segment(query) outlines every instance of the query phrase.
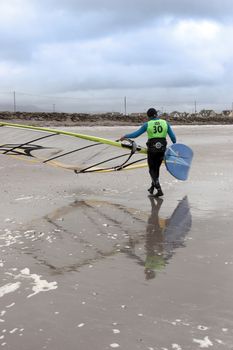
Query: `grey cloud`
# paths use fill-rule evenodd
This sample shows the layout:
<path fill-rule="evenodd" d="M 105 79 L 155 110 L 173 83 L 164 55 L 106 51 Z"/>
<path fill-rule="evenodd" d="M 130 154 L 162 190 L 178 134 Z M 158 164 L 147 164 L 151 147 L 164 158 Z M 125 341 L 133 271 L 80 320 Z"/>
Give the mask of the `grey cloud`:
<path fill-rule="evenodd" d="M 45 2 L 34 1 L 36 5 L 35 10 L 38 14 L 34 24 L 30 27 L 33 33 L 36 27 L 41 29 L 41 40 L 45 37 L 47 41 L 80 40 L 102 37 L 119 33 L 122 34 L 152 25 L 159 26 L 164 18 L 169 18 L 174 21 L 183 18 L 200 18 L 207 18 L 215 20 L 222 21 L 227 19 L 232 21 L 233 3 L 231 0 L 220 0 L 205 1 L 197 0 L 192 2 L 185 0 L 148 0 L 144 1 L 138 0 L 120 0 L 116 1 L 102 0 L 48 0 Z"/>
<path fill-rule="evenodd" d="M 2 51 L 0 57 L 11 60 L 31 60 L 34 51 L 38 49 L 40 45 L 59 42 L 91 40 L 107 37 L 121 35 L 123 39 L 127 33 L 136 32 L 141 29 L 151 27 L 159 27 L 164 25 L 162 18 L 168 16 L 173 22 L 177 18 L 210 18 L 217 19 L 224 18 L 233 12 L 233 2 L 229 0 L 217 1 L 202 1 L 198 0 L 191 2 L 184 0 L 150 0 L 144 1 L 138 0 L 122 1 L 124 0 L 112 1 L 102 0 L 98 1 L 92 0 L 66 0 L 47 0 L 46 2 L 36 1 L 32 2 L 34 5 L 34 13 L 22 16 L 9 23 L 8 27 L 4 28 L 0 22 L 0 29 L 2 33 L 0 40 Z"/>
<path fill-rule="evenodd" d="M 210 1 L 202 0 L 189 1 L 185 0 L 147 0 L 143 1 L 139 0 L 120 0 L 116 1 L 102 0 L 68 0 L 64 2 L 63 0 L 48 0 L 47 4 L 52 8 L 63 9 L 74 12 L 78 15 L 84 12 L 113 13 L 117 14 L 125 19 L 126 14 L 129 20 L 136 19 L 146 19 L 154 17 L 166 16 L 199 17 L 206 17 L 219 18 L 232 15 L 233 8 L 233 4 L 231 0 L 214 0 Z"/>
<path fill-rule="evenodd" d="M 30 0 L 31 10 L 5 22 L 0 20 L 0 43 L 1 47 L 0 58 L 0 76 L 1 90 L 6 88 L 28 91 L 43 91 L 43 93 L 69 93 L 95 91 L 101 95 L 101 91 L 133 91 L 137 90 L 142 92 L 146 89 L 160 89 L 161 95 L 171 91 L 186 89 L 190 91 L 213 91 L 212 86 L 228 86 L 229 96 L 232 77 L 232 58 L 231 40 L 233 29 L 230 17 L 233 11 L 233 2 L 226 0 L 219 1 L 211 0 L 194 1 L 180 0 L 126 0 L 111 1 L 85 0 L 50 0 L 44 1 Z M 202 37 L 204 19 L 209 19 L 216 29 L 212 37 Z M 184 33 L 186 26 L 175 32 L 181 19 L 188 23 L 188 33 Z M 8 69 L 6 79 L 4 69 Z M 4 65 L 1 71 L 1 61 Z M 27 4 L 26 0 L 21 2 Z"/>

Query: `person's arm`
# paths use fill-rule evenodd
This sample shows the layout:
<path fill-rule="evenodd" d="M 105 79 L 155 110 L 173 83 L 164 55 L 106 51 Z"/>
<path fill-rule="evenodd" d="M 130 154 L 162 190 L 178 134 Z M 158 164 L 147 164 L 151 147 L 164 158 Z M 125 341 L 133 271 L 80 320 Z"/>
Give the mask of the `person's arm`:
<path fill-rule="evenodd" d="M 122 140 L 125 138 L 136 138 L 142 134 L 147 130 L 147 122 L 145 123 L 137 130 L 131 133 L 125 134 L 125 135 L 121 137 L 121 141 Z"/>
<path fill-rule="evenodd" d="M 168 127 L 168 134 L 170 138 L 173 143 L 176 143 L 176 137 L 169 123 L 167 123 Z"/>
<path fill-rule="evenodd" d="M 167 131 L 168 134 L 170 138 L 173 143 L 176 143 L 176 136 L 173 131 L 169 123 L 167 123 L 168 128 Z"/>

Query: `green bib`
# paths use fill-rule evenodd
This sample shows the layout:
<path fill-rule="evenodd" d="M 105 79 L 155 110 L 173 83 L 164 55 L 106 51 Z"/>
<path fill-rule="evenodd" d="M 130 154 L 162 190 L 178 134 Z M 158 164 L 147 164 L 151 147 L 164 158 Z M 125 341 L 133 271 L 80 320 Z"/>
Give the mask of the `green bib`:
<path fill-rule="evenodd" d="M 162 119 L 155 119 L 157 120 L 152 120 L 148 121 L 147 131 L 148 139 L 157 138 L 166 138 L 168 130 L 168 126 L 166 121 Z"/>

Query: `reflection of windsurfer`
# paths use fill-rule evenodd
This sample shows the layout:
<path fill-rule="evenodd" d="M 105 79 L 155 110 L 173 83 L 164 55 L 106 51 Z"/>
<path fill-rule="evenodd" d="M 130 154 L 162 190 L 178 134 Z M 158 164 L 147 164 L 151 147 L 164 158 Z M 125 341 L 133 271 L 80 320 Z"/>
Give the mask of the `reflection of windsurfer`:
<path fill-rule="evenodd" d="M 151 204 L 151 214 L 149 218 L 148 217 L 148 222 L 146 231 L 145 250 L 147 254 L 145 264 L 145 271 L 146 279 L 150 279 L 155 277 L 155 270 L 162 269 L 165 265 L 165 261 L 163 255 L 163 234 L 164 226 L 166 226 L 165 220 L 159 219 L 159 211 L 164 200 L 160 198 L 149 197 Z"/>
<path fill-rule="evenodd" d="M 172 215 L 169 219 L 161 219 L 159 216 L 159 212 L 164 199 L 158 198 L 150 197 L 151 207 L 151 214 L 148 219 L 145 244 L 146 258 L 144 266 L 145 270 L 146 279 L 151 279 L 155 277 L 157 271 L 163 269 L 168 261 L 174 253 L 175 248 L 183 246 L 184 239 L 191 227 L 191 215 L 187 197 L 184 197 L 174 211 Z"/>

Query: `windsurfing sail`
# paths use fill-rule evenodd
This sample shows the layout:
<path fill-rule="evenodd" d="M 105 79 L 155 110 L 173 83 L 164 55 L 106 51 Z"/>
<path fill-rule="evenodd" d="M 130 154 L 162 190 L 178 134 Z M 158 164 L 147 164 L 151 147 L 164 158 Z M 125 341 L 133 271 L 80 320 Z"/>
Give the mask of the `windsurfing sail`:
<path fill-rule="evenodd" d="M 28 160 L 34 162 L 39 162 L 71 170 L 78 174 L 90 172 L 103 172 L 118 171 L 124 169 L 134 169 L 147 166 L 146 159 L 146 148 L 141 147 L 131 140 L 126 140 L 119 142 L 108 139 L 61 130 L 0 122 L 0 154 L 6 155 L 20 159 Z"/>
<path fill-rule="evenodd" d="M 187 180 L 189 173 L 193 157 L 193 152 L 191 148 L 183 144 L 177 143 L 168 147 L 165 153 L 165 158 L 164 156 L 166 168 L 171 175 L 178 179 L 183 181 Z"/>

